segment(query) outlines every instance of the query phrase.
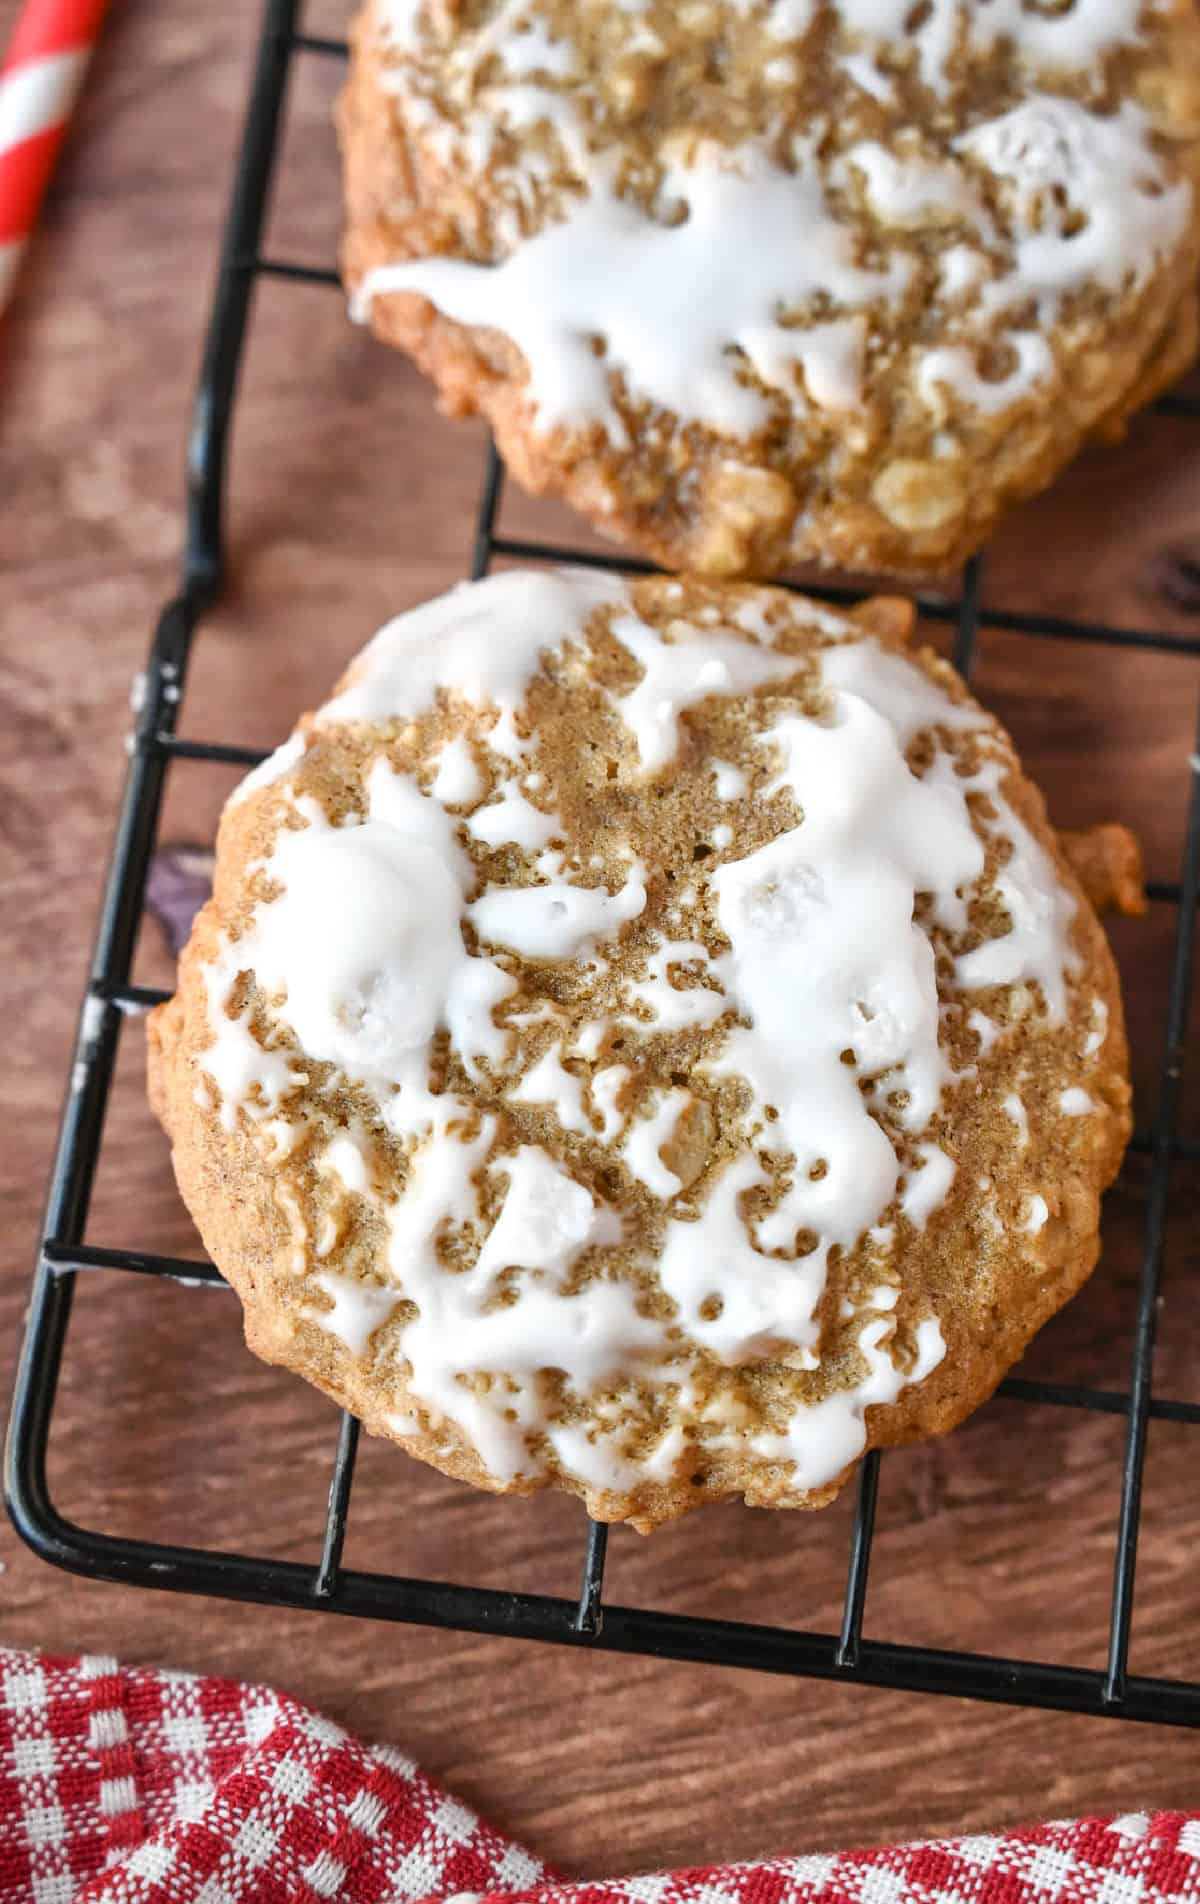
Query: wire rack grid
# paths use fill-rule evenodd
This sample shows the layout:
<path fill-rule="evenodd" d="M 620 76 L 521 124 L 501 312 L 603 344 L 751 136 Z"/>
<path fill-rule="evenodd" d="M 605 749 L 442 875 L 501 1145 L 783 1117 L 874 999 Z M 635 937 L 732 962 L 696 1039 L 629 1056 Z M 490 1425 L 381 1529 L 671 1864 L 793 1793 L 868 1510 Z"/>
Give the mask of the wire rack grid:
<path fill-rule="evenodd" d="M 45 1560 L 69 1570 L 127 1584 L 632 1653 L 1185 1726 L 1200 1727 L 1200 1681 L 1137 1676 L 1128 1669 L 1145 1445 L 1150 1419 L 1200 1426 L 1200 1405 L 1155 1395 L 1152 1384 L 1155 1315 L 1173 1162 L 1200 1159 L 1200 1146 L 1177 1133 L 1200 866 L 1200 774 L 1191 774 L 1180 879 L 1151 885 L 1150 899 L 1175 910 L 1166 1030 L 1153 1123 L 1133 1140 L 1150 1162 L 1129 1384 L 1124 1392 L 1010 1377 L 999 1393 L 1012 1400 L 1123 1417 L 1125 1439 L 1106 1663 L 1097 1669 L 878 1640 L 862 1632 L 881 1464 L 874 1453 L 861 1466 L 839 1630 L 820 1633 L 612 1604 L 603 1599 L 606 1527 L 585 1522 L 579 1595 L 573 1599 L 352 1570 L 341 1565 L 359 1440 L 356 1421 L 341 1416 L 322 1544 L 311 1564 L 124 1538 L 71 1523 L 56 1508 L 47 1484 L 47 1448 L 78 1273 L 101 1268 L 196 1284 L 223 1284 L 212 1264 L 86 1242 L 89 1207 L 120 1036 L 126 1022 L 166 996 L 129 980 L 167 773 L 189 760 L 253 766 L 262 756 L 244 747 L 184 740 L 176 731 L 194 631 L 221 587 L 223 472 L 255 280 L 265 277 L 338 285 L 337 273 L 262 255 L 260 247 L 279 143 L 289 72 L 295 59 L 344 59 L 345 43 L 299 30 L 301 0 L 267 0 L 189 439 L 186 548 L 180 592 L 163 610 L 152 640 L 56 1157 L 9 1425 L 5 1461 L 6 1502 L 19 1534 Z M 641 569 L 633 560 L 501 535 L 496 526 L 505 473 L 493 449 L 485 462 L 470 573 L 481 577 L 496 557 Z M 987 626 L 1034 637 L 1200 656 L 1200 639 L 989 606 Z M 919 598 L 924 616 L 952 626 L 954 662 L 969 677 L 980 631 L 983 563 L 967 568 L 956 598 Z M 1200 419 L 1200 399 L 1175 394 L 1159 406 L 1180 417 Z M 815 589 L 833 600 L 855 599 L 853 590 Z"/>

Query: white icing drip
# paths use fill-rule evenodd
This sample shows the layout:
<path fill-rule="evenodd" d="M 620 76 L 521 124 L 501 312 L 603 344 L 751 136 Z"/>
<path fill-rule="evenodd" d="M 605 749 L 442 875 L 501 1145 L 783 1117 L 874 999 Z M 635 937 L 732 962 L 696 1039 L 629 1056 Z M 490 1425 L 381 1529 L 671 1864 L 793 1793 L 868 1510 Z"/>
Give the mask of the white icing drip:
<path fill-rule="evenodd" d="M 644 673 L 634 690 L 616 701 L 617 712 L 635 736 L 643 773 L 652 775 L 674 758 L 679 746 L 679 714 L 710 696 L 744 694 L 768 682 L 793 678 L 805 665 L 797 656 L 769 652 L 750 642 L 707 630 L 700 633 L 679 622 L 671 624 L 669 641 L 630 615 L 615 618 L 612 632 L 641 665 Z"/>
<path fill-rule="evenodd" d="M 562 834 L 562 823 L 555 815 L 545 814 L 531 804 L 516 785 L 510 782 L 503 786 L 499 800 L 477 809 L 465 823 L 472 837 L 491 847 L 511 842 L 527 851 L 540 851 L 552 839 Z"/>
<path fill-rule="evenodd" d="M 718 868 L 711 880 L 731 952 L 714 963 L 730 1000 L 751 1023 L 734 1029 L 712 1069 L 748 1079 L 758 1108 L 770 1103 L 780 1110 L 758 1141 L 794 1158 L 791 1186 L 757 1231 L 763 1248 L 791 1248 L 800 1227 L 819 1236 L 814 1258 L 821 1273 L 832 1242 L 849 1249 L 895 1194 L 900 1167 L 891 1144 L 864 1104 L 858 1077 L 887 1071 L 889 1088 L 908 1094 L 901 1121 L 914 1132 L 925 1128 L 949 1072 L 938 1044 L 938 1000 L 932 944 L 912 919 L 916 892 L 931 893 L 937 913 L 956 915 L 958 889 L 983 871 L 983 853 L 954 773 L 913 776 L 899 746 L 914 693 L 901 698 L 897 729 L 859 695 L 838 687 L 826 722 L 787 716 L 770 733 L 784 758 L 781 779 L 804 816 L 803 822 L 743 860 Z M 822 657 L 850 676 L 846 649 Z"/>
<path fill-rule="evenodd" d="M 1002 1107 L 1016 1128 L 1018 1135 L 1018 1146 L 1022 1149 L 1027 1148 L 1029 1140 L 1028 1120 L 1024 1102 L 1017 1093 L 1012 1092 L 1005 1097 Z"/>
<path fill-rule="evenodd" d="M 957 959 L 956 974 L 958 986 L 968 990 L 1032 979 L 1040 984 L 1050 1025 L 1062 1024 L 1066 1008 L 1066 976 L 1080 970 L 1080 956 L 1071 943 L 1070 930 L 1077 903 L 1060 879 L 1053 861 L 1000 793 L 1002 769 L 991 761 L 965 785 L 986 792 L 997 815 L 992 829 L 1011 846 L 1010 857 L 995 875 L 995 888 L 1011 920 L 1010 929 Z"/>
<path fill-rule="evenodd" d="M 365 1353 L 371 1336 L 391 1315 L 396 1306 L 397 1292 L 389 1288 L 330 1271 L 319 1271 L 312 1280 L 331 1300 L 334 1307 L 325 1311 L 311 1306 L 305 1312 L 323 1328 L 337 1337 L 354 1356 L 360 1357 Z"/>
<path fill-rule="evenodd" d="M 319 725 L 355 721 L 376 722 L 417 717 L 431 708 L 441 691 L 477 707 L 494 706 L 509 728 L 544 655 L 558 654 L 567 640 L 578 636 L 593 611 L 626 602 L 626 586 L 620 579 L 597 572 L 574 569 L 549 571 L 511 571 L 462 585 L 386 624 L 352 664 L 344 690 L 319 710 Z M 489 738 L 496 747 L 496 729 Z"/>
<path fill-rule="evenodd" d="M 1034 1235 L 1039 1234 L 1049 1219 L 1049 1207 L 1044 1197 L 1035 1193 L 1030 1196 L 1028 1213 L 1025 1223 L 1021 1226 L 1024 1233 Z"/>
<path fill-rule="evenodd" d="M 924 352 L 916 366 L 915 381 L 920 397 L 937 417 L 946 414 L 943 388 L 984 415 L 995 415 L 1021 401 L 1056 374 L 1055 355 L 1045 338 L 1029 331 L 1012 332 L 1005 341 L 1015 350 L 1017 362 L 1003 378 L 987 379 L 979 374 L 975 352 L 966 346 L 946 345 Z"/>
<path fill-rule="evenodd" d="M 724 1168 L 709 1194 L 699 1223 L 674 1219 L 667 1225 L 658 1273 L 662 1286 L 677 1304 L 687 1334 L 724 1365 L 737 1366 L 800 1349 L 804 1366 L 816 1367 L 814 1312 L 824 1285 L 824 1262 L 814 1254 L 791 1262 L 764 1255 L 753 1246 L 749 1224 L 739 1208 L 742 1194 L 768 1181 L 755 1156 L 743 1153 Z"/>
<path fill-rule="evenodd" d="M 324 1061 L 380 1089 L 424 1077 L 429 1041 L 442 1023 L 470 1071 L 484 1058 L 495 1064 L 505 1056 L 509 1035 L 494 1024 L 494 1007 L 515 990 L 515 982 L 489 960 L 467 954 L 459 924 L 472 872 L 443 809 L 380 759 L 369 776 L 369 818 L 333 828 L 314 801 L 297 803 L 304 826 L 278 832 L 265 871 L 283 890 L 259 907 L 249 928 L 205 973 L 214 1043 L 199 1060 L 222 1092 L 222 1122 L 231 1128 L 239 1105 L 256 1118 L 275 1108 L 282 1093 L 298 1080 L 289 1054 L 263 1051 L 244 1017 L 230 1019 L 224 1005 L 240 972 L 252 971 L 275 1016 L 290 1026 L 306 1057 Z M 257 1084 L 262 1105 L 250 1096 Z"/>
<path fill-rule="evenodd" d="M 591 1082 L 591 1097 L 594 1110 L 603 1120 L 600 1136 L 602 1143 L 610 1144 L 624 1126 L 626 1119 L 625 1114 L 618 1106 L 617 1100 L 632 1076 L 630 1069 L 623 1065 L 612 1065 L 604 1068 L 593 1075 Z"/>
<path fill-rule="evenodd" d="M 630 1128 L 623 1147 L 624 1161 L 631 1172 L 657 1198 L 668 1201 L 682 1188 L 681 1179 L 662 1162 L 661 1151 L 671 1139 L 680 1118 L 693 1101 L 691 1094 L 684 1089 L 673 1089 L 663 1094 L 660 1102 L 648 1116 L 639 1118 Z"/>
<path fill-rule="evenodd" d="M 862 172 L 871 210 L 886 225 L 907 230 L 952 222 L 955 218 L 978 224 L 983 212 L 981 197 L 959 167 L 946 160 L 931 160 L 915 150 L 897 154 L 875 141 L 866 141 L 849 148 L 842 161 Z"/>
<path fill-rule="evenodd" d="M 590 1486 L 606 1492 L 625 1493 L 642 1479 L 644 1468 L 619 1454 L 611 1433 L 590 1429 L 578 1424 L 563 1423 L 551 1426 L 547 1431 L 547 1437 L 562 1467 Z"/>
<path fill-rule="evenodd" d="M 1099 1108 L 1095 1101 L 1086 1091 L 1079 1087 L 1068 1087 L 1060 1092 L 1058 1101 L 1060 1110 L 1065 1116 L 1074 1117 L 1095 1113 Z"/>
<path fill-rule="evenodd" d="M 284 891 L 258 910 L 246 955 L 264 992 L 287 996 L 281 1009 L 305 1053 L 362 1078 L 398 1079 L 422 1055 L 439 1024 L 446 1023 L 465 1061 L 501 1058 L 508 1039 L 495 1025 L 489 1008 L 516 988 L 504 973 L 466 954 L 459 923 L 471 872 L 444 811 L 380 759 L 369 777 L 369 817 L 361 823 L 332 828 L 310 802 L 306 828 L 279 832 L 267 870 Z"/>
<path fill-rule="evenodd" d="M 561 1129 L 586 1134 L 590 1131 L 590 1124 L 583 1108 L 583 1088 L 581 1079 L 566 1069 L 562 1062 L 560 1044 L 551 1046 L 508 1094 L 510 1101 L 538 1105 L 550 1105 Z"/>
<path fill-rule="evenodd" d="M 497 46 L 496 51 L 508 73 L 518 78 L 536 74 L 544 74 L 559 78 L 569 77 L 577 69 L 574 49 L 568 41 L 553 39 L 541 19 L 531 15 L 526 23 L 524 31 L 507 35 Z"/>
<path fill-rule="evenodd" d="M 575 1054 L 589 1061 L 594 1060 L 600 1053 L 611 1026 L 607 1019 L 599 1019 L 582 1026 L 575 1039 L 573 1049 Z"/>
<path fill-rule="evenodd" d="M 997 1042 L 1001 1035 L 1001 1028 L 977 1009 L 972 1009 L 967 1018 L 967 1025 L 978 1037 L 980 1044 L 980 1055 L 985 1056 Z"/>
<path fill-rule="evenodd" d="M 479 799 L 484 791 L 484 782 L 474 758 L 469 742 L 464 734 L 447 741 L 439 752 L 437 770 L 431 789 L 434 798 L 446 806 L 467 805 Z"/>
<path fill-rule="evenodd" d="M 245 963 L 239 956 L 240 940 L 217 962 L 204 970 L 209 1026 L 214 1042 L 199 1055 L 199 1064 L 221 1095 L 220 1122 L 227 1131 L 235 1129 L 239 1107 L 253 1119 L 258 1122 L 275 1113 L 283 1096 L 302 1082 L 305 1075 L 294 1052 L 264 1049 L 251 1033 L 247 1012 L 231 1018 L 226 1008 L 229 993 Z"/>
<path fill-rule="evenodd" d="M 710 838 L 712 846 L 719 851 L 724 851 L 732 844 L 734 836 L 732 827 L 725 823 L 720 823 L 713 828 Z"/>
<path fill-rule="evenodd" d="M 647 1479 L 662 1484 L 669 1483 L 687 1446 L 687 1438 L 682 1428 L 677 1425 L 667 1431 L 659 1442 L 641 1461 L 641 1471 Z"/>
<path fill-rule="evenodd" d="M 907 1375 L 897 1368 L 885 1344 L 895 1325 L 885 1316 L 865 1325 L 857 1345 L 867 1364 L 868 1374 L 856 1387 L 834 1393 L 817 1404 L 796 1410 L 785 1433 L 756 1435 L 751 1444 L 755 1451 L 769 1459 L 794 1461 L 793 1486 L 810 1490 L 830 1483 L 861 1455 L 866 1445 L 865 1408 L 893 1403 L 905 1387 L 922 1382 L 944 1358 L 946 1347 L 939 1323 L 933 1317 L 922 1320 L 916 1328 L 917 1361 Z"/>
<path fill-rule="evenodd" d="M 636 859 L 631 865 L 624 885 L 613 895 L 603 886 L 588 888 L 557 880 L 535 887 L 490 889 L 466 909 L 482 940 L 531 959 L 567 959 L 581 956 L 596 940 L 617 932 L 621 925 L 639 916 L 647 903 L 643 869 Z"/>
<path fill-rule="evenodd" d="M 318 1171 L 332 1173 L 340 1179 L 346 1190 L 360 1194 L 367 1194 L 370 1185 L 366 1159 L 360 1146 L 349 1134 L 343 1132 L 329 1142 L 317 1162 Z"/>
<path fill-rule="evenodd" d="M 466 1218 L 476 1213 L 469 1183 L 490 1133 L 478 1143 L 454 1148 L 442 1145 L 419 1155 L 414 1182 L 393 1212 L 390 1262 L 399 1289 L 420 1311 L 403 1329 L 400 1346 L 411 1365 L 409 1392 L 458 1424 L 494 1478 L 510 1479 L 537 1467 L 526 1445 L 527 1431 L 545 1426 L 545 1407 L 534 1386 L 541 1370 L 560 1369 L 571 1392 L 585 1401 L 601 1384 L 662 1353 L 662 1325 L 638 1315 L 632 1287 L 600 1276 L 568 1294 L 565 1279 L 584 1250 L 620 1242 L 620 1220 L 538 1147 L 526 1146 L 492 1164 L 510 1178 L 503 1205 L 472 1269 L 448 1276 L 435 1257 L 430 1238 L 458 1207 Z M 495 1377 L 487 1393 L 474 1393 L 458 1377 L 479 1372 Z M 506 1281 L 516 1300 L 496 1301 Z"/>
<path fill-rule="evenodd" d="M 858 53 L 843 53 L 840 58 L 841 67 L 858 87 L 880 103 L 887 105 L 894 101 L 894 88 L 891 82 L 876 66 L 873 59 Z"/>
<path fill-rule="evenodd" d="M 282 779 L 303 759 L 307 749 L 307 737 L 297 730 L 243 778 L 230 795 L 226 803 L 226 810 L 238 806 L 253 793 Z"/>
<path fill-rule="evenodd" d="M 781 316 L 821 293 L 853 311 L 902 290 L 910 269 L 899 257 L 879 271 L 855 263 L 853 233 L 828 209 L 816 159 L 798 143 L 790 173 L 748 143 L 732 152 L 709 141 L 698 148 L 690 167 L 668 166 L 659 198 L 660 207 L 686 206 L 683 222 L 663 224 L 614 191 L 604 158 L 583 154 L 590 190 L 561 220 L 520 243 L 495 266 L 437 257 L 382 265 L 365 274 L 353 310 L 361 319 L 377 295 L 407 290 L 426 297 L 457 323 L 490 325 L 509 335 L 526 360 L 539 428 L 600 424 L 617 444 L 627 435 L 611 399 L 609 376 L 620 369 L 633 395 L 736 438 L 750 435 L 769 415 L 765 398 L 739 380 L 730 346 L 737 346 L 764 384 L 794 394 L 801 369 L 816 402 L 823 387 L 847 400 L 847 338 L 840 324 L 819 332 L 781 323 Z"/>
<path fill-rule="evenodd" d="M 671 983 L 670 973 L 673 967 L 699 965 L 706 976 L 712 976 L 713 971 L 706 948 L 699 942 L 663 940 L 647 960 L 648 977 L 627 985 L 628 1000 L 648 1007 L 654 1021 L 654 1029 L 659 1032 L 711 1025 L 730 1007 L 723 992 L 700 983 L 683 987 Z M 640 1023 L 636 1017 L 626 1022 Z"/>
<path fill-rule="evenodd" d="M 1136 43 L 1143 0 L 1080 0 L 1058 12 L 1044 12 L 1018 0 L 989 0 L 985 7 L 971 0 L 932 0 L 921 26 L 909 30 L 910 0 L 838 0 L 838 15 L 845 28 L 868 39 L 878 51 L 914 44 L 921 78 L 932 90 L 943 94 L 949 86 L 947 60 L 962 35 L 969 50 L 985 54 L 1002 39 L 1013 40 L 1023 62 L 1034 70 L 1088 70 L 1116 45 Z"/>
<path fill-rule="evenodd" d="M 716 760 L 712 764 L 715 782 L 715 791 L 717 799 L 723 803 L 745 796 L 748 786 L 747 776 L 741 768 L 732 763 Z"/>
<path fill-rule="evenodd" d="M 274 1165 L 284 1161 L 296 1147 L 302 1133 L 301 1127 L 282 1118 L 274 1118 L 262 1122 L 257 1127 L 256 1136 L 264 1147 L 268 1161 Z"/>
<path fill-rule="evenodd" d="M 765 23 L 768 36 L 776 41 L 792 41 L 803 37 L 809 29 L 815 16 L 816 0 L 772 0 Z"/>
<path fill-rule="evenodd" d="M 1108 1010 L 1104 1001 L 1097 996 L 1092 1003 L 1091 1027 L 1085 1039 L 1082 1055 L 1086 1058 L 1093 1057 L 1099 1052 L 1107 1037 L 1108 1023 Z"/>
<path fill-rule="evenodd" d="M 955 141 L 956 149 L 970 156 L 1011 187 L 1013 227 L 1011 274 L 984 290 L 983 309 L 993 310 L 1036 297 L 1043 319 L 1053 318 L 1060 298 L 1092 283 L 1114 294 L 1145 281 L 1160 260 L 1177 243 L 1191 213 L 1192 193 L 1186 180 L 1170 185 L 1150 142 L 1151 122 L 1143 110 L 1127 99 L 1116 114 L 1101 116 L 1071 98 L 1043 94 L 1031 97 L 998 118 L 976 125 Z M 1050 25 L 1054 17 L 1031 14 L 1024 17 Z M 1070 19 L 1088 10 L 1079 3 L 1063 18 Z M 987 11 L 994 14 L 1003 0 L 993 0 Z"/>
<path fill-rule="evenodd" d="M 922 1167 L 910 1177 L 901 1197 L 901 1209 L 916 1229 L 924 1231 L 929 1215 L 943 1203 L 956 1176 L 956 1163 L 946 1152 L 934 1145 L 922 1144 L 917 1147 L 917 1154 L 922 1160 Z"/>
<path fill-rule="evenodd" d="M 988 261 L 984 254 L 971 245 L 960 243 L 951 246 L 942 253 L 939 262 L 939 290 L 944 298 L 951 299 L 973 290 L 988 276 Z"/>

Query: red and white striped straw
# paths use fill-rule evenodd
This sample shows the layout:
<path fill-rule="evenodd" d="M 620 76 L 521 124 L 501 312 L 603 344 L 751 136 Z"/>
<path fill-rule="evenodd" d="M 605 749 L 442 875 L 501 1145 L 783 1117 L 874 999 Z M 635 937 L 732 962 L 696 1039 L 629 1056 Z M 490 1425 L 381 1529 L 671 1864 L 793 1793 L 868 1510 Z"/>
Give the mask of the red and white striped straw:
<path fill-rule="evenodd" d="M 0 71 L 0 310 L 10 297 L 21 258 L 34 226 L 109 0 L 25 0 Z"/>

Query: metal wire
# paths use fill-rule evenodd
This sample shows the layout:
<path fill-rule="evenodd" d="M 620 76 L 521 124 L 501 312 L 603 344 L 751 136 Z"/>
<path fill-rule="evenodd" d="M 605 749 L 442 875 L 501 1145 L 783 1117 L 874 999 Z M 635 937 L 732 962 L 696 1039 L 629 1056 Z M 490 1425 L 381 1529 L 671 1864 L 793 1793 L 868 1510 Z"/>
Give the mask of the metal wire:
<path fill-rule="evenodd" d="M 634 1653 L 1194 1727 L 1200 1726 L 1200 1682 L 1143 1678 L 1127 1670 L 1148 1422 L 1200 1425 L 1200 1405 L 1154 1395 L 1152 1377 L 1155 1311 L 1174 1161 L 1200 1157 L 1200 1145 L 1177 1133 L 1200 879 L 1200 775 L 1192 772 L 1180 878 L 1151 886 L 1152 899 L 1177 908 L 1167 1025 L 1153 1126 L 1134 1140 L 1151 1164 L 1128 1392 L 1011 1377 L 998 1390 L 1008 1402 L 1122 1416 L 1127 1423 L 1107 1659 L 1092 1669 L 879 1641 L 864 1633 L 881 1465 L 875 1453 L 861 1465 L 840 1630 L 823 1634 L 608 1604 L 602 1598 L 608 1529 L 586 1521 L 579 1594 L 576 1600 L 347 1570 L 342 1559 L 353 1492 L 359 1425 L 342 1415 L 320 1551 L 311 1564 L 126 1539 L 75 1525 L 60 1514 L 47 1487 L 46 1454 L 77 1278 L 97 1270 L 157 1277 L 191 1288 L 228 1289 L 212 1263 L 87 1243 L 86 1224 L 120 1037 L 127 1022 L 166 996 L 132 981 L 131 968 L 167 772 L 197 761 L 251 767 L 263 756 L 247 747 L 180 739 L 176 731 L 194 629 L 222 585 L 224 471 L 240 366 L 257 278 L 337 285 L 335 271 L 261 255 L 289 71 L 294 57 L 345 58 L 345 43 L 296 31 L 300 0 L 267 0 L 189 440 L 186 550 L 179 595 L 164 608 L 151 645 L 56 1155 L 5 1449 L 6 1503 L 21 1536 L 48 1561 L 74 1571 L 136 1585 Z M 1187 662 L 1200 656 L 1200 637 L 1006 609 L 985 599 L 985 564 L 970 563 L 957 594 L 919 596 L 921 613 L 953 628 L 953 659 L 969 677 L 986 630 L 1159 652 Z M 488 449 L 468 571 L 477 579 L 500 557 L 645 572 L 649 565 L 615 555 L 502 535 L 497 527 L 504 486 L 503 464 Z M 1174 394 L 1159 408 L 1186 421 L 1200 420 L 1200 398 Z M 807 590 L 837 602 L 858 599 L 852 588 L 828 586 Z"/>

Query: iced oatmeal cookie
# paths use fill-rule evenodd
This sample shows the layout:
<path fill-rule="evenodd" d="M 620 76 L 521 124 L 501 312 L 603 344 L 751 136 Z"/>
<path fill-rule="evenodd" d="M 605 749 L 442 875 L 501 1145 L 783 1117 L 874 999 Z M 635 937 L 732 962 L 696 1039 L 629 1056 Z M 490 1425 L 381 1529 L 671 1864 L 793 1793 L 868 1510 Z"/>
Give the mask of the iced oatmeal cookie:
<path fill-rule="evenodd" d="M 814 1507 L 832 1499 L 865 1449 L 946 1430 L 976 1406 L 1095 1263 L 1099 1202 L 1129 1135 L 1127 1060 L 1117 979 L 1104 935 L 1003 732 L 942 660 L 907 648 L 911 611 L 891 600 L 837 615 L 777 589 L 565 572 L 506 574 L 456 590 L 384 627 L 323 706 L 234 794 L 221 821 L 214 893 L 182 958 L 177 995 L 150 1019 L 152 1100 L 171 1138 L 179 1184 L 214 1259 L 241 1295 L 251 1348 L 297 1370 L 413 1454 L 484 1489 L 571 1489 L 596 1517 L 648 1527 L 729 1495 L 763 1506 Z"/>
<path fill-rule="evenodd" d="M 1185 0 L 744 0 L 371 0 L 356 22 L 351 79 L 340 109 L 349 212 L 343 264 L 357 314 L 419 361 L 452 414 L 483 413 L 515 475 L 533 492 L 563 495 L 604 532 L 668 566 L 714 575 L 768 575 L 800 562 L 911 574 L 949 567 L 979 546 L 1004 508 L 1043 487 L 1092 434 L 1111 435 L 1195 353 L 1200 262 L 1200 12 Z"/>

